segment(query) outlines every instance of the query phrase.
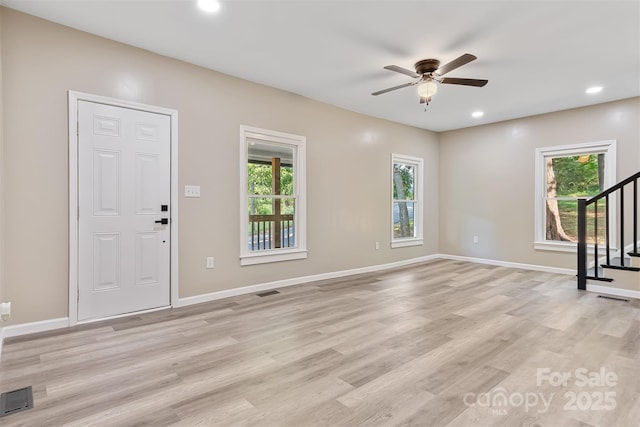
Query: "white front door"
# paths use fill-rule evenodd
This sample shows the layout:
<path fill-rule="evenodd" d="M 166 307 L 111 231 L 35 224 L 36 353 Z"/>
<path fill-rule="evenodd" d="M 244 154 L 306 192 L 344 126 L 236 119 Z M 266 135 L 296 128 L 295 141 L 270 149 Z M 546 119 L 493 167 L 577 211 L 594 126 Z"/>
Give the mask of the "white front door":
<path fill-rule="evenodd" d="M 170 305 L 170 133 L 170 116 L 85 101 L 78 101 L 78 108 L 78 234 L 78 320 L 94 319 Z M 162 224 L 163 219 L 169 220 L 167 224 Z"/>

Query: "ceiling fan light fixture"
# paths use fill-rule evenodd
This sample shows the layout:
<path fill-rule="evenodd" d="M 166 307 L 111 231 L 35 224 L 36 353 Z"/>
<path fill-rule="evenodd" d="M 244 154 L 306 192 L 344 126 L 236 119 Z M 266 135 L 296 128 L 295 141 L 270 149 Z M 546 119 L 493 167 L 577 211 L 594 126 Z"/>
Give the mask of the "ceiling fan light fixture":
<path fill-rule="evenodd" d="M 422 83 L 418 86 L 418 93 L 421 98 L 427 98 L 429 101 L 433 95 L 437 92 L 437 85 L 433 80 L 429 80 Z"/>
<path fill-rule="evenodd" d="M 198 0 L 197 4 L 199 8 L 205 12 L 210 13 L 218 12 L 221 6 L 219 1 L 217 0 Z"/>

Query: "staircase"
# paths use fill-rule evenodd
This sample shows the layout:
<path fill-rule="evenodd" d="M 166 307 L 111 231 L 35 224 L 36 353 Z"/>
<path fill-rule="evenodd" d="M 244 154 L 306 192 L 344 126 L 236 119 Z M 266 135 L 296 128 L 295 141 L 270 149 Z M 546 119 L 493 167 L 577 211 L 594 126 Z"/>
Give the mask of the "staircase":
<path fill-rule="evenodd" d="M 595 261 L 590 262 L 587 271 L 587 282 L 588 288 L 595 289 L 599 292 L 609 293 L 640 298 L 640 296 L 634 296 L 635 291 L 640 293 L 640 257 L 633 252 L 634 245 L 629 245 L 623 250 L 619 250 L 610 256 L 608 262 L 606 257 L 602 257 Z M 640 242 L 637 242 L 635 246 L 640 247 Z M 594 270 L 597 264 L 598 270 Z M 624 253 L 624 260 L 622 256 Z"/>
<path fill-rule="evenodd" d="M 640 298 L 640 242 L 638 238 L 638 180 L 640 180 L 640 171 L 626 179 L 590 199 L 578 199 L 578 289 L 588 290 L 615 295 L 636 298 Z M 599 241 L 596 232 L 598 228 L 598 209 L 604 209 L 604 227 L 605 231 L 604 242 Z M 611 203 L 617 203 L 616 225 L 615 230 L 611 230 L 610 226 L 614 221 L 610 215 Z M 587 212 L 593 212 L 594 222 L 591 236 L 587 235 Z M 619 240 L 620 250 L 611 249 L 611 244 L 614 234 Z M 592 249 L 592 253 L 588 254 L 587 246 Z M 596 242 L 588 245 L 587 240 Z"/>

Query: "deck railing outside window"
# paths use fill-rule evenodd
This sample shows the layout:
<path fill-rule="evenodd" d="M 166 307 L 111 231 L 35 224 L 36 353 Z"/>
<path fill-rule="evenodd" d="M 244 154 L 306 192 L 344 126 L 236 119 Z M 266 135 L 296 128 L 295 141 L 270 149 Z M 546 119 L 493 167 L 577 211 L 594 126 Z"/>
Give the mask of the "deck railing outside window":
<path fill-rule="evenodd" d="M 274 215 L 249 215 L 249 250 L 254 251 L 295 247 L 295 236 L 294 219 L 293 215 L 280 215 L 280 221 L 274 221 Z"/>

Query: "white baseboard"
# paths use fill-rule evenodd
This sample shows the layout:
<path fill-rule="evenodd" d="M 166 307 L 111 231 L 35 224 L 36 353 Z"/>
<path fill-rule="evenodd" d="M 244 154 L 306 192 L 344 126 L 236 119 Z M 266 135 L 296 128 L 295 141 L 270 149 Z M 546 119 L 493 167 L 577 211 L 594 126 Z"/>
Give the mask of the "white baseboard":
<path fill-rule="evenodd" d="M 629 298 L 640 299 L 640 291 L 636 291 L 632 290 L 616 288 L 612 287 L 598 285 L 594 285 L 587 283 L 587 291 L 591 292 L 611 295 L 620 297 Z"/>
<path fill-rule="evenodd" d="M 248 286 L 199 295 L 190 297 L 180 298 L 174 307 L 182 307 L 200 303 L 212 301 L 235 296 L 249 294 L 285 287 L 317 281 L 379 271 L 432 260 L 438 259 L 439 255 L 430 255 L 396 262 L 353 269 L 287 279 Z"/>
<path fill-rule="evenodd" d="M 495 260 L 452 255 L 440 254 L 438 258 L 453 260 L 470 262 L 474 263 L 494 265 L 504 267 L 515 268 L 538 271 L 551 273 L 562 274 L 575 275 L 577 271 L 570 269 L 530 264 L 519 263 Z"/>
<path fill-rule="evenodd" d="M 47 331 L 55 329 L 65 328 L 69 326 L 69 317 L 60 318 L 14 325 L 4 327 L 4 338 L 8 338 L 18 336 L 34 333 Z"/>

